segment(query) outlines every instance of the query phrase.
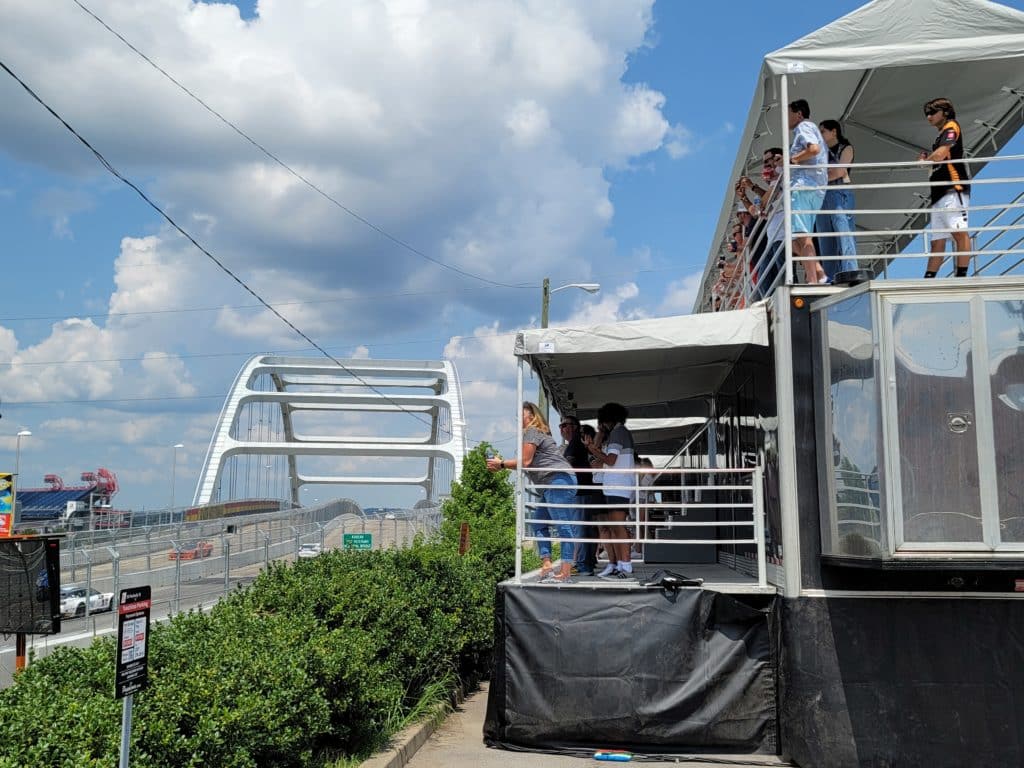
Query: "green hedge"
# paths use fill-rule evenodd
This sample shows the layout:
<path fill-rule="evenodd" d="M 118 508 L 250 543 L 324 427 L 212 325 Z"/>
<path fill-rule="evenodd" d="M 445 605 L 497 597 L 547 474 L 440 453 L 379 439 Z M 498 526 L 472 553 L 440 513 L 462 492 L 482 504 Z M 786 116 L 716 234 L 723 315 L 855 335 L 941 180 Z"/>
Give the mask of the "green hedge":
<path fill-rule="evenodd" d="M 472 453 L 447 505 L 442 532 L 432 541 L 417 540 L 408 550 L 334 551 L 291 565 L 274 565 L 247 588 L 236 591 L 206 614 L 191 612 L 153 626 L 149 642 L 150 686 L 135 697 L 132 763 L 136 768 L 241 768 L 332 765 L 339 756 L 362 756 L 381 746 L 425 702 L 450 694 L 457 684 L 471 685 L 488 672 L 492 644 L 494 583 L 510 574 L 513 542 L 511 490 L 505 477 L 485 472 L 482 447 Z M 106 637 L 85 648 L 62 648 L 30 665 L 0 697 L 0 768 L 82 768 L 117 765 L 122 702 L 113 699 L 115 642 Z M 460 522 L 470 522 L 473 546 L 466 556 L 456 554 Z"/>

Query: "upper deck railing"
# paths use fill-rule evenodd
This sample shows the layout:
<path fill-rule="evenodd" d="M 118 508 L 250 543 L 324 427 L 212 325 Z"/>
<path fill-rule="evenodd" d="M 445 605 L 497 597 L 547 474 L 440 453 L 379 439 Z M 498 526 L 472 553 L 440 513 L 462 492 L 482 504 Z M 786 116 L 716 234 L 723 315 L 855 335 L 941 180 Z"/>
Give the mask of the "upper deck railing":
<path fill-rule="evenodd" d="M 805 283 L 803 266 L 810 258 L 793 253 L 792 215 L 814 215 L 821 231 L 815 231 L 817 260 L 822 264 L 852 259 L 856 268 L 870 270 L 876 278 L 923 274 L 933 233 L 944 233 L 948 242 L 940 277 L 953 274 L 955 245 L 949 228 L 932 228 L 929 223 L 931 186 L 949 187 L 950 181 L 929 182 L 928 177 L 933 167 L 944 163 L 914 161 L 833 164 L 823 167 L 849 170 L 853 183 L 800 187 L 805 190 L 844 191 L 852 194 L 854 204 L 848 209 L 829 206 L 828 196 L 821 210 L 792 209 L 789 194 L 781 194 L 790 173 L 784 171 L 770 186 L 754 224 L 732 254 L 727 247 L 708 280 L 710 300 L 704 311 L 738 309 L 771 295 L 779 284 Z M 958 253 L 970 257 L 969 276 L 994 276 L 1024 273 L 1024 155 L 974 156 L 957 161 L 968 167 L 986 165 L 979 178 L 970 178 L 970 199 L 966 207 L 971 250 Z M 820 243 L 849 237 L 855 254 L 822 256 Z M 854 225 L 850 231 L 832 231 L 822 217 L 850 214 Z M 884 204 L 857 207 L 857 191 L 871 191 L 869 197 Z M 757 198 L 746 197 L 752 205 Z"/>

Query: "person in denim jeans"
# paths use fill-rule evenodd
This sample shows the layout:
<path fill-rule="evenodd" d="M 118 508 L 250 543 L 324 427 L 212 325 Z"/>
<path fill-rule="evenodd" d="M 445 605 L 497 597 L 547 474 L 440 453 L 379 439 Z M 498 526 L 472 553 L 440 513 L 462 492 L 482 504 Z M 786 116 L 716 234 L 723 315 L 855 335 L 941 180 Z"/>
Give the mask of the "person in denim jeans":
<path fill-rule="evenodd" d="M 578 508 L 569 506 L 576 500 L 576 482 L 571 466 L 551 436 L 550 428 L 537 405 L 525 401 L 522 412 L 523 440 L 519 460 L 494 458 L 486 460 L 489 471 L 515 468 L 521 460 L 522 466 L 546 471 L 528 473 L 527 477 L 536 485 L 545 506 L 536 507 L 528 514 L 535 519 L 554 521 L 552 526 L 545 523 L 534 524 L 534 535 L 541 538 L 550 535 L 549 526 L 553 528 L 560 539 L 561 561 L 560 571 L 557 576 L 552 573 L 551 542 L 547 537 L 538 542 L 538 552 L 542 560 L 541 581 L 566 583 L 570 581 L 574 557 L 574 539 L 580 538 L 579 526 L 573 524 L 579 520 Z"/>
<path fill-rule="evenodd" d="M 854 231 L 854 221 L 851 212 L 855 207 L 853 192 L 845 187 L 850 184 L 849 168 L 828 168 L 828 187 L 821 209 L 838 212 L 818 214 L 816 222 L 816 233 L 849 233 Z M 839 272 L 856 269 L 856 244 L 853 235 L 843 234 L 836 237 L 820 237 L 818 241 L 821 256 L 843 256 L 842 260 L 822 259 L 822 265 L 830 283 Z M 819 128 L 828 148 L 830 164 L 851 164 L 854 159 L 854 149 L 842 133 L 840 122 L 829 119 L 821 122 Z"/>

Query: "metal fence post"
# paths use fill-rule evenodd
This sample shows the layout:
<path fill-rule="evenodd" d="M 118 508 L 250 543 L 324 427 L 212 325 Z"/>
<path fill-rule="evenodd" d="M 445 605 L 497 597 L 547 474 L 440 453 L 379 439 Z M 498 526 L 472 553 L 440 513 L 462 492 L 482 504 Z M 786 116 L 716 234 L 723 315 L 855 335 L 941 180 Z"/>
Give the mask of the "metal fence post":
<path fill-rule="evenodd" d="M 289 527 L 293 534 L 294 538 L 294 558 L 297 562 L 298 558 L 300 547 L 300 532 L 298 528 L 294 525 L 290 525 Z"/>
<path fill-rule="evenodd" d="M 144 531 L 146 542 L 146 568 L 147 572 L 152 570 L 151 563 L 151 526 L 144 527 Z"/>
<path fill-rule="evenodd" d="M 116 599 L 119 591 L 120 563 L 120 553 L 116 547 L 107 547 L 112 559 L 112 575 L 113 583 L 112 592 Z M 113 626 L 117 626 L 117 615 L 116 611 L 111 611 L 113 622 Z"/>
<path fill-rule="evenodd" d="M 85 616 L 89 618 L 91 611 L 89 597 L 91 593 L 92 571 L 92 560 L 91 553 L 87 550 L 83 550 L 83 554 L 86 559 L 86 583 L 85 587 L 86 591 L 85 612 Z"/>
<path fill-rule="evenodd" d="M 270 533 L 257 528 L 257 533 L 263 537 L 264 548 L 265 568 L 269 570 L 270 559 L 270 555 L 269 553 L 271 537 Z"/>
<path fill-rule="evenodd" d="M 230 586 L 230 540 L 226 533 L 222 533 L 222 550 L 224 561 L 224 593 L 227 594 Z"/>
<path fill-rule="evenodd" d="M 320 522 L 316 523 L 319 535 L 319 539 L 321 551 L 326 550 L 326 528 L 324 524 Z"/>
<path fill-rule="evenodd" d="M 181 543 L 175 539 L 171 541 L 175 554 L 175 590 L 174 613 L 179 612 L 180 608 L 181 576 Z"/>

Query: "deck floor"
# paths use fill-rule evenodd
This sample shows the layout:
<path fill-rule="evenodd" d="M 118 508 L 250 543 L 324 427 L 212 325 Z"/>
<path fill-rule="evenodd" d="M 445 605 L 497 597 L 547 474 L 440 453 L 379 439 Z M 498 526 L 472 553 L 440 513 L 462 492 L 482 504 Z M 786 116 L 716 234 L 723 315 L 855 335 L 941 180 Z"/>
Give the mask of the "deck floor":
<path fill-rule="evenodd" d="M 596 576 L 573 576 L 569 583 L 555 582 L 540 583 L 540 572 L 536 570 L 523 574 L 521 583 L 529 586 L 569 588 L 577 587 L 618 589 L 627 588 L 635 588 L 648 581 L 659 571 L 670 571 L 690 579 L 702 579 L 703 583 L 700 588 L 726 593 L 764 593 L 771 594 L 777 591 L 775 585 L 769 584 L 765 587 L 758 586 L 756 578 L 718 563 L 647 564 L 640 562 L 633 562 L 634 573 L 631 579 L 603 579 Z M 598 570 L 603 569 L 606 563 L 602 561 L 598 563 Z"/>

